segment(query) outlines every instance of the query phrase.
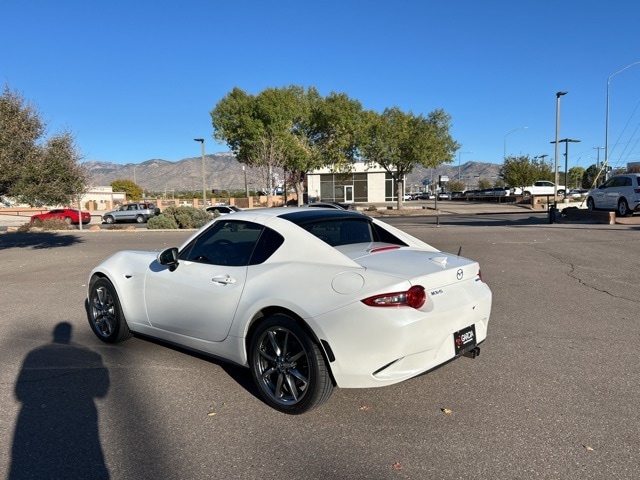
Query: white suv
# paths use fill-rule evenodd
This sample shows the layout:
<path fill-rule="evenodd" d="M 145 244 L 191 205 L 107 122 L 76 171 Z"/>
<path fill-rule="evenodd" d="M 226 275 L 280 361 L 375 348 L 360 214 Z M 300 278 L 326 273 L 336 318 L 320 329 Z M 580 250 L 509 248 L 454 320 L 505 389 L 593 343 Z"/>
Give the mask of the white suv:
<path fill-rule="evenodd" d="M 627 216 L 640 209 L 640 174 L 634 173 L 616 175 L 612 177 L 603 184 L 597 188 L 588 192 L 586 200 L 588 209 L 593 210 L 598 209 L 616 211 L 618 216 Z"/>

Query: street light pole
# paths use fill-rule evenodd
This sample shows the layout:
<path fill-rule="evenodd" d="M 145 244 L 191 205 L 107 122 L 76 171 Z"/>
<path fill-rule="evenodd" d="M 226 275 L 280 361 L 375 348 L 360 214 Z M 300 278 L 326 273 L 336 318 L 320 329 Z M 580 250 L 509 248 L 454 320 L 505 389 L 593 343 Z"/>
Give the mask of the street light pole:
<path fill-rule="evenodd" d="M 504 135 L 504 144 L 503 161 L 506 160 L 507 152 L 507 136 L 521 129 L 525 129 L 529 128 L 526 126 L 522 126 L 524 127 L 520 127 L 516 128 L 509 132 Z"/>
<path fill-rule="evenodd" d="M 604 148 L 605 156 L 603 167 L 608 165 L 608 142 L 609 120 L 609 98 L 610 84 L 611 78 L 636 65 L 640 64 L 640 60 L 630 64 L 618 71 L 610 75 L 607 80 L 606 101 L 606 108 L 605 131 L 605 144 Z"/>
<path fill-rule="evenodd" d="M 206 208 L 206 187 L 205 164 L 205 144 L 203 138 L 195 138 L 194 141 L 202 143 L 201 144 L 202 166 L 202 181 L 203 203 L 203 208 L 207 209 Z"/>
<path fill-rule="evenodd" d="M 558 140 L 558 142 L 563 143 L 565 143 L 565 163 L 564 182 L 565 186 L 564 195 L 565 200 L 567 197 L 567 181 L 568 159 L 568 143 L 573 142 L 580 142 L 580 140 L 565 138 L 566 139 Z M 556 183 L 556 190 L 557 188 L 557 181 Z M 555 142 L 549 142 L 552 143 L 557 143 Z"/>
<path fill-rule="evenodd" d="M 554 208 L 553 212 L 550 212 L 550 223 L 553 223 L 555 220 L 555 215 L 557 208 L 557 196 L 558 174 L 558 166 L 559 144 L 560 113 L 560 97 L 569 93 L 565 91 L 560 91 L 556 93 L 556 116 L 555 139 L 555 148 L 555 159 L 554 180 L 555 178 L 554 187 Z"/>

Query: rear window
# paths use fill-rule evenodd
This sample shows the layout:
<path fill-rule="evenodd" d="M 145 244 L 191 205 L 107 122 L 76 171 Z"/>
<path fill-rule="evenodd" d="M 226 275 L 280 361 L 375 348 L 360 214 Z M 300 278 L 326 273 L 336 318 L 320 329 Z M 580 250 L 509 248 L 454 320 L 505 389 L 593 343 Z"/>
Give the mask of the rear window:
<path fill-rule="evenodd" d="M 390 243 L 398 245 L 406 245 L 396 237 L 385 230 L 365 219 L 337 219 L 335 220 L 326 220 L 300 225 L 303 229 L 332 246 L 349 245 L 349 244 L 379 242 Z"/>

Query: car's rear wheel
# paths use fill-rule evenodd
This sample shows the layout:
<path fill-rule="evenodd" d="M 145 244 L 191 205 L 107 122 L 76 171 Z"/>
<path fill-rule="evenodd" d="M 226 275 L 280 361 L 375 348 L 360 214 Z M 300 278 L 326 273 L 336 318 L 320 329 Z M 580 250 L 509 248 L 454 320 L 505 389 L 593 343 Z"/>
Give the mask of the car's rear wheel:
<path fill-rule="evenodd" d="M 617 210 L 617 214 L 621 217 L 625 217 L 630 215 L 629 207 L 627 201 L 623 198 L 619 200 Z"/>
<path fill-rule="evenodd" d="M 558 196 L 564 196 L 565 192 L 565 190 L 558 190 L 557 193 Z"/>
<path fill-rule="evenodd" d="M 595 204 L 593 198 L 591 198 L 591 197 L 587 199 L 587 206 L 588 210 L 593 211 L 595 210 Z"/>
<path fill-rule="evenodd" d="M 112 283 L 107 278 L 99 278 L 91 284 L 89 291 L 89 309 L 88 313 L 90 326 L 98 338 L 107 343 L 116 343 L 126 340 L 132 336 L 124 317 L 118 296 Z"/>
<path fill-rule="evenodd" d="M 66 225 L 71 225 L 72 223 L 72 219 L 69 217 L 64 217 L 64 223 L 68 224 Z"/>
<path fill-rule="evenodd" d="M 115 223 L 115 221 L 114 217 L 110 216 L 106 216 L 104 219 L 104 220 L 107 224 L 111 224 Z"/>
<path fill-rule="evenodd" d="M 143 215 L 138 215 L 136 218 L 136 222 L 139 223 L 144 223 L 145 219 Z"/>
<path fill-rule="evenodd" d="M 290 414 L 299 414 L 307 411 L 326 401 L 332 393 L 333 385 L 326 362 L 317 343 L 290 317 L 278 313 L 266 319 L 257 327 L 252 336 L 250 348 L 250 368 L 257 387 L 267 404 L 280 411 Z"/>

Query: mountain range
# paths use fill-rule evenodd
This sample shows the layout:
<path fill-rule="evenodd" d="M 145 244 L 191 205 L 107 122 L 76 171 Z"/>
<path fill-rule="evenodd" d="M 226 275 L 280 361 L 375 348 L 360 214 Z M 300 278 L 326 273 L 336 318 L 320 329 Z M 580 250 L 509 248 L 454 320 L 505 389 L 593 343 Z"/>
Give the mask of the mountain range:
<path fill-rule="evenodd" d="M 202 157 L 195 157 L 173 162 L 159 159 L 148 160 L 138 164 L 119 164 L 107 162 L 91 161 L 84 163 L 89 173 L 90 184 L 94 187 L 110 185 L 111 181 L 126 179 L 131 180 L 145 190 L 155 192 L 203 191 L 203 166 Z M 204 164 L 204 177 L 207 190 L 227 190 L 244 191 L 246 186 L 251 190 L 264 189 L 267 183 L 263 169 L 255 167 L 244 167 L 231 152 L 205 155 Z M 487 178 L 493 183 L 499 175 L 500 165 L 496 164 L 469 161 L 461 165 L 443 164 L 434 169 L 418 166 L 406 177 L 407 191 L 416 191 L 425 182 L 438 180 L 439 175 L 446 175 L 453 181 L 460 176 L 472 189 L 480 178 Z M 275 180 L 283 179 L 283 172 L 274 172 Z"/>

